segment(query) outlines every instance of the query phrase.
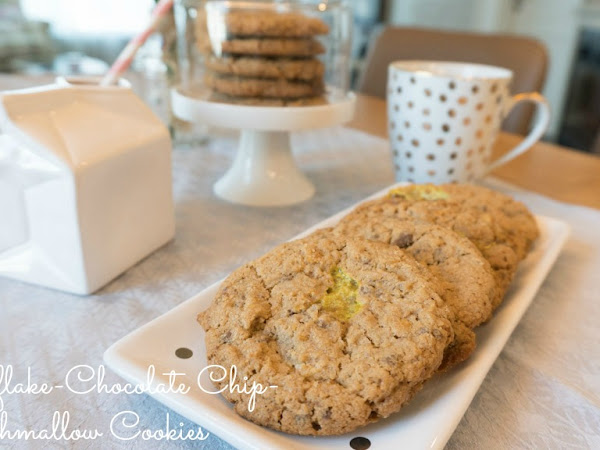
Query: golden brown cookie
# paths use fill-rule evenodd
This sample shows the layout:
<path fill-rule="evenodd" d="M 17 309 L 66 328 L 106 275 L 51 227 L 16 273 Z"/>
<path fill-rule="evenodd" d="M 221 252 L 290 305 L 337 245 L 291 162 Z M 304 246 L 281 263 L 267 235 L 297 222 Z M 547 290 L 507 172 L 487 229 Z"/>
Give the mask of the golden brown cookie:
<path fill-rule="evenodd" d="M 498 307 L 506 291 L 511 282 L 522 255 L 520 248 L 528 248 L 533 237 L 537 235 L 537 226 L 534 219 L 527 210 L 512 199 L 484 188 L 468 185 L 411 185 L 406 187 L 395 189 L 387 197 L 368 202 L 357 209 L 372 208 L 371 214 L 416 219 L 433 223 L 450 229 L 472 241 L 491 265 L 499 288 L 498 294 L 493 303 L 494 308 Z M 508 215 L 501 207 L 493 207 L 500 197 L 507 198 L 507 203 L 513 206 L 519 214 Z M 521 244 L 512 239 L 520 234 L 526 235 Z"/>
<path fill-rule="evenodd" d="M 454 312 L 455 318 L 454 326 L 456 344 L 450 346 L 446 353 L 444 368 L 448 368 L 465 360 L 475 348 L 475 335 L 471 330 L 489 319 L 492 314 L 492 304 L 498 293 L 494 275 L 489 263 L 482 255 L 472 242 L 448 229 L 426 222 L 402 219 L 392 216 L 379 215 L 376 209 L 361 208 L 342 219 L 334 231 L 345 236 L 363 238 L 395 245 L 407 251 L 420 263 L 427 267 L 439 281 L 441 289 L 438 293 Z"/>
<path fill-rule="evenodd" d="M 492 314 L 492 300 L 497 294 L 497 288 L 490 264 L 471 241 L 446 228 L 430 223 L 414 220 L 408 220 L 390 216 L 381 216 L 371 209 L 364 208 L 348 215 L 335 227 L 334 231 L 348 237 L 357 237 L 395 245 L 407 251 L 419 262 L 428 267 L 434 276 L 438 277 L 443 287 L 442 297 L 455 312 L 456 318 L 470 328 L 474 328 L 488 320 Z"/>
<path fill-rule="evenodd" d="M 256 78 L 250 78 L 230 76 L 224 76 L 208 73 L 205 77 L 205 85 L 210 88 L 219 93 L 235 97 L 251 97 L 285 99 L 294 99 L 306 97 L 315 97 L 320 95 L 324 92 L 324 87 L 321 80 L 310 82 L 291 81 L 283 79 L 276 79 L 276 80 Z"/>
<path fill-rule="evenodd" d="M 524 259 L 527 255 L 535 241 L 539 236 L 539 230 L 535 218 L 525 205 L 502 193 L 479 186 L 467 184 L 445 184 L 440 187 L 448 193 L 452 202 L 461 204 L 463 208 L 470 208 L 477 209 L 485 220 L 490 220 L 486 217 L 490 214 L 494 217 L 493 221 L 497 241 L 505 242 L 513 249 L 520 260 Z"/>
<path fill-rule="evenodd" d="M 324 66 L 322 62 L 315 58 L 303 59 L 279 58 L 278 59 L 254 57 L 230 57 L 226 56 L 222 57 L 209 56 L 206 61 L 206 67 L 214 72 L 222 74 L 247 77 L 281 79 L 309 81 L 322 78 L 324 74 Z"/>
<path fill-rule="evenodd" d="M 468 327 L 461 322 L 456 320 L 452 322 L 454 334 L 454 339 L 450 344 L 445 351 L 442 363 L 438 369 L 438 372 L 445 372 L 451 369 L 467 359 L 474 351 L 476 347 L 476 336 L 472 329 Z"/>
<path fill-rule="evenodd" d="M 327 100 L 324 96 L 293 99 L 262 98 L 250 97 L 235 97 L 217 93 L 213 93 L 209 99 L 212 101 L 250 106 L 259 106 L 280 107 L 284 106 L 289 107 L 312 106 L 318 106 L 327 104 Z"/>
<path fill-rule="evenodd" d="M 330 31 L 328 25 L 319 18 L 306 16 L 306 15 L 294 12 L 280 12 L 264 10 L 231 10 L 225 14 L 225 27 L 228 35 L 233 36 L 280 37 L 297 38 L 326 34 Z"/>
<path fill-rule="evenodd" d="M 440 366 L 445 349 L 452 340 L 451 311 L 436 293 L 433 285 L 422 275 L 424 269 L 407 253 L 395 246 L 366 240 L 346 239 L 325 229 L 303 239 L 281 245 L 263 257 L 236 270 L 221 286 L 210 308 L 199 315 L 199 321 L 205 330 L 208 362 L 228 368 L 236 364 L 239 379 L 247 378 L 247 382 L 278 386 L 257 397 L 255 410 L 249 413 L 247 396 L 225 389 L 222 393 L 240 415 L 258 424 L 289 433 L 307 435 L 324 435 L 341 434 L 388 416 L 402 407 Z M 215 383 L 220 389 L 226 381 Z"/>
<path fill-rule="evenodd" d="M 304 39 L 272 38 L 254 38 L 238 39 L 234 38 L 225 40 L 220 43 L 220 53 L 213 44 L 214 53 L 219 53 L 233 55 L 251 55 L 281 57 L 311 57 L 325 52 L 325 47 L 318 41 L 312 38 Z"/>

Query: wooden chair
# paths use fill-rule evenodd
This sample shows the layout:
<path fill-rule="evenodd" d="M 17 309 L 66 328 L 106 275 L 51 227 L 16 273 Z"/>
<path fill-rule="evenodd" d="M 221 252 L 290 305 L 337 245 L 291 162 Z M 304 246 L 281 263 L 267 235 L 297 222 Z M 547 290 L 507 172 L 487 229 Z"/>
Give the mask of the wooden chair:
<path fill-rule="evenodd" d="M 398 27 L 383 27 L 373 40 L 367 54 L 365 68 L 358 81 L 358 91 L 365 94 L 385 98 L 386 92 L 388 65 L 395 60 L 435 60 L 469 62 L 506 67 L 514 72 L 512 87 L 513 94 L 531 91 L 541 91 L 545 80 L 548 64 L 548 58 L 545 46 L 535 39 L 513 35 L 485 34 Z M 525 104 L 517 106 L 502 125 L 504 130 L 521 134 L 527 134 L 534 110 L 533 106 Z"/>

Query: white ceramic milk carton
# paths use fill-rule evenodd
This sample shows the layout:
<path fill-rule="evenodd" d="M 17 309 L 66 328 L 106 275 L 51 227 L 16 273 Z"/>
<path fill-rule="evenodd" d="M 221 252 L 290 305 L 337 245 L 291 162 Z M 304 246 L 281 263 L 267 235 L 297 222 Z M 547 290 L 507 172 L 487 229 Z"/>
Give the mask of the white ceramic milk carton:
<path fill-rule="evenodd" d="M 90 84 L 70 84 L 63 81 L 52 85 L 0 94 L 0 275 L 78 294 L 90 294 L 174 237 L 174 214 L 171 183 L 171 144 L 167 129 L 143 102 L 126 86 L 102 87 Z"/>

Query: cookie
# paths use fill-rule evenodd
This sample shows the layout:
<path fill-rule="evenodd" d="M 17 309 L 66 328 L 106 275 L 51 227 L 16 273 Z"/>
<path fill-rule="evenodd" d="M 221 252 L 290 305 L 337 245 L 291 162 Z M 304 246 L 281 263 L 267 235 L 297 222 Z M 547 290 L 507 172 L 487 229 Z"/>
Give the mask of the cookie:
<path fill-rule="evenodd" d="M 324 91 L 324 87 L 321 80 L 309 83 L 305 82 L 292 81 L 281 79 L 274 80 L 257 78 L 250 78 L 230 76 L 224 76 L 207 73 L 204 79 L 206 86 L 219 93 L 235 97 L 254 97 L 284 99 L 292 99 L 306 97 L 313 97 L 321 95 Z"/>
<path fill-rule="evenodd" d="M 442 288 L 440 294 L 442 298 L 454 312 L 455 318 L 454 328 L 456 344 L 450 346 L 445 357 L 446 363 L 443 368 L 448 368 L 466 359 L 475 348 L 475 334 L 470 330 L 487 321 L 492 316 L 493 302 L 499 293 L 491 266 L 472 242 L 448 229 L 430 223 L 411 220 L 405 220 L 390 216 L 379 215 L 376 210 L 364 208 L 342 219 L 334 231 L 345 236 L 358 237 L 395 245 L 407 251 L 420 263 L 426 266 L 439 281 Z"/>
<path fill-rule="evenodd" d="M 233 97 L 225 94 L 213 93 L 209 99 L 212 101 L 250 106 L 261 106 L 278 107 L 285 106 L 289 107 L 312 106 L 318 106 L 327 104 L 327 100 L 324 96 L 293 99 L 262 98 L 250 97 Z"/>
<path fill-rule="evenodd" d="M 433 223 L 450 229 L 472 241 L 491 265 L 498 287 L 498 294 L 493 302 L 494 310 L 500 303 L 511 282 L 521 257 L 519 245 L 510 238 L 522 232 L 529 236 L 523 242 L 531 239 L 537 232 L 532 233 L 524 230 L 523 217 L 512 219 L 499 208 L 490 207 L 498 197 L 491 190 L 467 185 L 446 185 L 442 186 L 426 185 L 413 185 L 393 190 L 387 197 L 366 203 L 359 208 L 372 208 L 371 214 L 417 219 Z M 480 188 L 481 192 L 476 198 L 470 199 Z"/>
<path fill-rule="evenodd" d="M 250 77 L 280 79 L 309 81 L 323 77 L 325 69 L 323 63 L 317 59 L 300 59 L 282 58 L 276 59 L 270 58 L 248 57 L 221 57 L 209 56 L 206 60 L 206 67 L 214 72 L 222 74 Z"/>
<path fill-rule="evenodd" d="M 320 19 L 293 12 L 287 13 L 282 13 L 273 11 L 245 10 L 232 10 L 225 14 L 225 26 L 228 35 L 237 36 L 278 37 L 298 38 L 326 34 L 330 31 L 327 24 Z"/>
<path fill-rule="evenodd" d="M 496 228 L 495 233 L 499 241 L 507 243 L 515 252 L 519 260 L 525 259 L 535 241 L 539 236 L 539 230 L 535 218 L 525 205 L 502 193 L 482 187 L 468 184 L 447 184 L 440 187 L 448 193 L 452 201 L 461 204 L 465 208 L 478 209 L 486 220 L 488 215 L 494 216 L 493 224 Z"/>
<path fill-rule="evenodd" d="M 440 373 L 445 372 L 451 369 L 467 359 L 474 351 L 476 347 L 476 336 L 472 329 L 468 327 L 461 322 L 456 320 L 451 324 L 454 332 L 454 339 L 447 348 L 444 353 L 444 357 L 442 363 L 438 369 Z"/>
<path fill-rule="evenodd" d="M 363 238 L 395 245 L 407 251 L 420 263 L 426 265 L 433 274 L 442 282 L 443 290 L 442 297 L 455 312 L 456 318 L 470 328 L 474 328 L 488 320 L 492 314 L 492 302 L 496 295 L 497 288 L 491 266 L 474 244 L 466 238 L 446 228 L 430 223 L 378 215 L 376 210 L 366 208 L 344 217 L 335 228 L 335 232 L 348 236 Z"/>
<path fill-rule="evenodd" d="M 430 200 L 408 201 L 393 196 L 365 204 L 359 208 L 370 208 L 369 214 L 391 216 L 406 219 L 416 219 L 433 223 L 450 229 L 470 239 L 490 264 L 494 272 L 498 295 L 493 299 L 493 309 L 497 308 L 502 301 L 504 294 L 511 282 L 519 261 L 517 256 L 510 246 L 494 240 L 493 228 L 483 221 L 479 221 L 481 215 L 471 210 L 462 210 L 458 205 L 441 200 Z"/>
<path fill-rule="evenodd" d="M 318 41 L 314 39 L 265 38 L 263 39 L 252 38 L 246 39 L 234 39 L 223 40 L 220 44 L 220 50 L 213 48 L 216 54 L 245 55 L 270 56 L 277 57 L 308 57 L 324 53 L 326 48 Z M 200 48 L 204 51 L 204 46 Z"/>
<path fill-rule="evenodd" d="M 358 239 L 348 239 L 325 230 L 302 239 L 281 245 L 261 258 L 236 270 L 222 284 L 212 305 L 197 319 L 206 331 L 207 362 L 227 368 L 236 365 L 239 380 L 247 377 L 246 384 L 259 383 L 263 386 L 278 386 L 257 397 L 254 412 L 248 411 L 248 396 L 225 389 L 222 394 L 240 415 L 258 424 L 289 433 L 305 435 L 324 435 L 341 434 L 388 416 L 401 408 L 440 366 L 445 349 L 453 339 L 451 324 L 452 313 L 423 274 L 423 268 L 407 253 L 395 246 Z M 218 389 L 224 387 L 225 381 L 215 383 Z"/>

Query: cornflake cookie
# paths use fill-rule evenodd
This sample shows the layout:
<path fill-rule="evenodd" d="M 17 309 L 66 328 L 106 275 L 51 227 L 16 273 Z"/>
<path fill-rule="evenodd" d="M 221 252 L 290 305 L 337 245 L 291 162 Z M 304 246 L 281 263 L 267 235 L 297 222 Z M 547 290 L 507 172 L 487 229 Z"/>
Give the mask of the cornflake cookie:
<path fill-rule="evenodd" d="M 451 201 L 462 204 L 464 208 L 478 209 L 485 220 L 493 223 L 498 241 L 505 242 L 514 250 L 519 260 L 525 259 L 535 241 L 539 236 L 539 230 L 535 218 L 525 205 L 508 196 L 493 190 L 478 186 L 465 184 L 447 184 L 440 187 L 450 195 Z M 489 215 L 494 216 L 493 220 L 488 219 Z"/>
<path fill-rule="evenodd" d="M 322 62 L 317 59 L 301 59 L 281 58 L 277 59 L 254 57 L 221 57 L 209 56 L 206 61 L 206 67 L 214 72 L 221 74 L 263 78 L 311 81 L 317 78 L 322 78 L 325 70 Z"/>
<path fill-rule="evenodd" d="M 292 99 L 263 98 L 251 97 L 242 98 L 238 97 L 233 97 L 223 94 L 213 93 L 210 98 L 212 101 L 216 101 L 224 103 L 228 103 L 240 105 L 255 106 L 287 106 L 291 107 L 304 106 L 317 106 L 327 104 L 327 99 L 323 96 Z"/>
<path fill-rule="evenodd" d="M 455 333 L 455 342 L 447 350 L 442 368 L 448 368 L 467 359 L 475 347 L 475 334 L 470 330 L 488 320 L 492 314 L 492 303 L 498 294 L 492 268 L 472 242 L 448 229 L 430 223 L 400 219 L 396 217 L 379 215 L 372 209 L 364 208 L 342 219 L 334 231 L 345 236 L 358 237 L 395 245 L 407 251 L 420 263 L 427 267 L 438 280 L 442 289 L 438 293 L 453 311 L 456 319 L 453 325 Z"/>
<path fill-rule="evenodd" d="M 271 11 L 252 11 L 232 10 L 225 15 L 225 24 L 228 35 L 237 36 L 283 37 L 294 38 L 307 37 L 317 35 L 327 34 L 330 31 L 328 25 L 320 19 L 313 17 L 309 17 L 299 13 L 286 13 Z"/>
<path fill-rule="evenodd" d="M 366 203 L 357 209 L 372 208 L 371 214 L 416 219 L 433 223 L 450 229 L 472 241 L 491 265 L 499 290 L 493 302 L 493 308 L 499 306 L 506 291 L 511 282 L 522 255 L 520 248 L 529 248 L 530 244 L 524 243 L 537 237 L 537 226 L 532 216 L 527 212 L 533 222 L 530 222 L 522 216 L 517 217 L 508 215 L 499 207 L 494 207 L 499 197 L 505 197 L 508 203 L 512 202 L 516 210 L 522 211 L 518 203 L 507 197 L 484 188 L 468 185 L 411 185 L 391 191 L 388 196 Z M 523 240 L 521 246 L 513 239 L 520 233 L 530 236 Z M 532 233 L 530 226 L 536 227 Z"/>
<path fill-rule="evenodd" d="M 445 347 L 454 339 L 451 324 L 452 313 L 435 291 L 434 286 L 422 276 L 423 268 L 406 253 L 395 246 L 363 240 L 343 238 L 326 229 L 300 240 L 281 245 L 263 257 L 236 270 L 222 285 L 211 307 L 198 317 L 205 330 L 208 362 L 227 368 L 237 366 L 239 378 L 266 386 L 277 385 L 257 398 L 255 411 L 248 412 L 246 396 L 225 389 L 222 393 L 240 415 L 258 424 L 289 433 L 305 435 L 326 435 L 341 434 L 388 416 L 407 403 L 441 364 Z M 215 383 L 221 389 L 226 381 Z"/>
<path fill-rule="evenodd" d="M 263 97 L 270 98 L 287 99 L 318 96 L 323 93 L 324 87 L 321 80 L 310 83 L 304 82 L 292 81 L 281 79 L 272 80 L 268 79 L 236 77 L 214 75 L 209 73 L 205 77 L 205 85 L 219 93 L 231 96 L 240 97 Z"/>
<path fill-rule="evenodd" d="M 241 39 L 233 38 L 221 42 L 221 53 L 235 55 L 249 55 L 282 57 L 306 57 L 318 55 L 325 52 L 325 47 L 318 41 L 312 38 L 304 39 L 270 38 L 257 39 L 251 38 Z"/>
<path fill-rule="evenodd" d="M 491 266 L 471 241 L 446 228 L 431 223 L 400 219 L 396 217 L 372 215 L 372 210 L 363 209 L 342 219 L 334 231 L 346 236 L 363 238 L 395 245 L 407 251 L 419 262 L 429 268 L 433 275 L 439 279 L 443 288 L 442 297 L 455 312 L 456 318 L 470 328 L 474 328 L 488 320 L 492 314 L 492 300 L 496 295 L 497 288 Z"/>

